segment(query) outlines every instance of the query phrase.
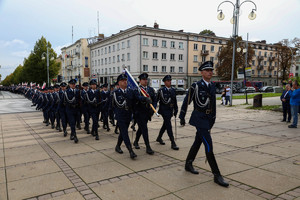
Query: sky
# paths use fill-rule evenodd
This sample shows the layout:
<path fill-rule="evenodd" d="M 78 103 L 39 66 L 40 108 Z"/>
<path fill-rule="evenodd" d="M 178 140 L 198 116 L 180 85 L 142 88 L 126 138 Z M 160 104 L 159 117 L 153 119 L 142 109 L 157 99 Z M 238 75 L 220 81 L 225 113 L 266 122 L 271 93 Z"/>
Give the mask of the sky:
<path fill-rule="evenodd" d="M 174 30 L 179 30 L 183 29 L 186 32 L 198 33 L 205 29 L 209 29 L 215 32 L 217 36 L 228 37 L 232 36 L 232 25 L 230 21 L 234 7 L 229 3 L 225 3 L 220 6 L 226 18 L 222 21 L 217 20 L 217 7 L 223 0 L 187 0 L 183 1 L 165 0 L 58 0 L 0 0 L 0 74 L 2 74 L 2 80 L 13 71 L 19 64 L 23 64 L 24 58 L 28 57 L 36 42 L 43 36 L 50 42 L 57 53 L 61 53 L 60 49 L 65 46 L 72 44 L 72 25 L 73 27 L 73 42 L 81 38 L 86 38 L 94 36 L 98 34 L 97 12 L 99 11 L 99 32 L 107 36 L 137 25 L 146 25 L 152 27 L 155 21 L 158 23 L 160 28 Z M 257 18 L 254 20 L 249 20 L 248 15 L 255 6 L 251 3 L 244 3 L 241 7 L 239 30 L 238 34 L 245 39 L 248 32 L 250 41 L 266 40 L 269 43 L 275 43 L 283 39 L 292 39 L 296 37 L 300 38 L 300 0 L 253 0 L 257 7 Z M 235 4 L 237 0 L 230 0 Z"/>

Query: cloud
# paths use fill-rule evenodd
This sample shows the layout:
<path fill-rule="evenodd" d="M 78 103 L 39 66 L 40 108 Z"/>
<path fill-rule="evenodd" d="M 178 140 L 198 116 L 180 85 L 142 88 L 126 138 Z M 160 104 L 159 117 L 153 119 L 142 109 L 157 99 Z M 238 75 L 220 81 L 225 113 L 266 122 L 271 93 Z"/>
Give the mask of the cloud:
<path fill-rule="evenodd" d="M 6 41 L 0 40 L 0 46 L 5 47 L 19 47 L 24 48 L 28 47 L 28 44 L 22 40 L 18 39 L 13 39 L 15 40 Z"/>
<path fill-rule="evenodd" d="M 23 57 L 21 58 L 29 57 L 27 56 L 31 53 L 29 51 L 25 50 L 21 51 L 16 51 L 11 53 L 11 55 L 18 57 Z"/>
<path fill-rule="evenodd" d="M 57 54 L 58 55 L 62 54 L 61 53 L 61 48 L 66 47 L 72 44 L 70 43 L 68 43 L 64 45 L 60 45 L 53 48 L 54 50 Z"/>

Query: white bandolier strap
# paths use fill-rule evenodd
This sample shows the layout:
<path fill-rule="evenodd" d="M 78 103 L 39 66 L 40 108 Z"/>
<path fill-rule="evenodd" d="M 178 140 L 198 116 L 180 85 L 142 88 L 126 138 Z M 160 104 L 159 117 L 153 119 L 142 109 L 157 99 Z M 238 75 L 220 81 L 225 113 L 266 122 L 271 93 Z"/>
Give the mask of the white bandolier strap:
<path fill-rule="evenodd" d="M 75 99 L 75 94 L 74 96 L 71 100 L 69 99 L 67 94 L 66 91 L 64 92 L 67 102 L 71 104 L 74 103 Z"/>
<path fill-rule="evenodd" d="M 203 105 L 203 102 L 202 104 L 199 98 L 198 88 L 198 84 L 196 84 L 195 93 L 194 91 L 195 97 L 195 101 L 197 105 L 201 108 L 206 107 L 208 104 L 210 100 L 208 96 L 206 100 L 206 101 Z"/>
<path fill-rule="evenodd" d="M 88 93 L 86 91 L 86 94 L 85 92 L 86 96 L 88 103 L 92 104 L 96 103 L 96 99 L 94 96 L 93 100 L 90 100 Z"/>
<path fill-rule="evenodd" d="M 121 105 L 117 100 L 115 91 L 113 95 L 114 95 L 114 101 L 116 104 L 118 108 L 124 108 L 126 105 L 126 101 L 125 99 Z"/>
<path fill-rule="evenodd" d="M 162 89 L 159 90 L 159 91 L 161 98 L 162 103 L 165 104 L 169 104 L 171 100 L 171 98 L 167 98 L 169 99 L 167 100 L 164 98 Z"/>

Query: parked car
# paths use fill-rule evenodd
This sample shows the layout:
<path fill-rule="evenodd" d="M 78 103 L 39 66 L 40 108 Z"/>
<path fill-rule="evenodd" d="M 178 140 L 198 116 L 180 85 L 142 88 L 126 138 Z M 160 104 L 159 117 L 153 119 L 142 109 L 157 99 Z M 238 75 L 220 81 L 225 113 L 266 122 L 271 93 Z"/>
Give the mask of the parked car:
<path fill-rule="evenodd" d="M 242 88 L 238 91 L 241 93 L 245 93 L 245 92 L 249 93 L 253 93 L 257 91 L 256 90 L 254 87 L 245 87 L 243 88 Z"/>
<path fill-rule="evenodd" d="M 265 86 L 261 88 L 258 90 L 261 92 L 274 92 L 274 91 L 273 87 L 269 86 Z"/>
<path fill-rule="evenodd" d="M 177 95 L 182 95 L 186 94 L 186 90 L 183 88 L 175 88 L 176 94 Z"/>

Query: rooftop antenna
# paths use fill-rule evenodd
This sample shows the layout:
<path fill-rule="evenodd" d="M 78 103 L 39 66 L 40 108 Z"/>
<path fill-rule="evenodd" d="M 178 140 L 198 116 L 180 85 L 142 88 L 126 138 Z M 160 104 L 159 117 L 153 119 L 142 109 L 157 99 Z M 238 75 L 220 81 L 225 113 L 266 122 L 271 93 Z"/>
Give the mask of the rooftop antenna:
<path fill-rule="evenodd" d="M 97 16 L 98 28 L 98 36 L 99 34 L 99 11 L 97 11 Z"/>
<path fill-rule="evenodd" d="M 72 45 L 73 43 L 73 25 L 72 27 Z"/>

